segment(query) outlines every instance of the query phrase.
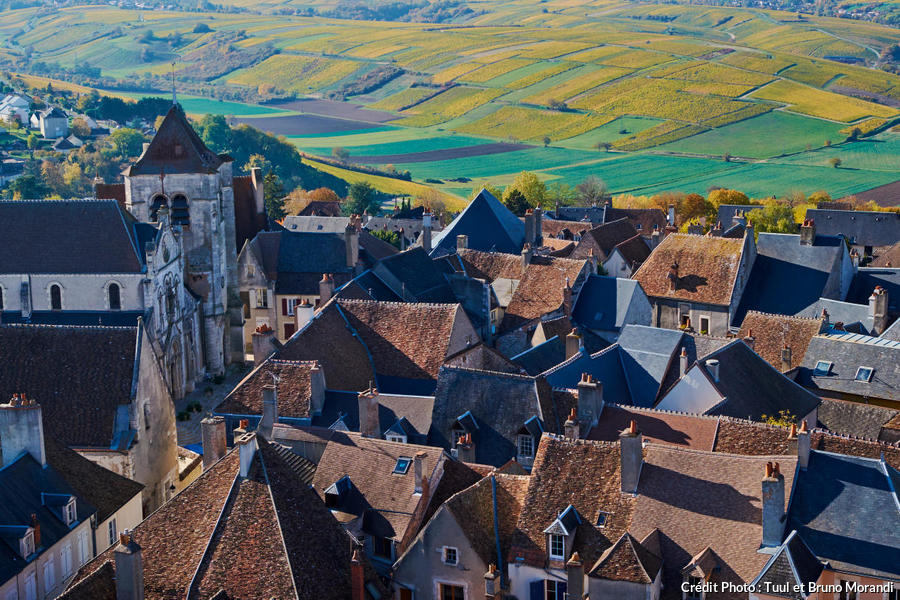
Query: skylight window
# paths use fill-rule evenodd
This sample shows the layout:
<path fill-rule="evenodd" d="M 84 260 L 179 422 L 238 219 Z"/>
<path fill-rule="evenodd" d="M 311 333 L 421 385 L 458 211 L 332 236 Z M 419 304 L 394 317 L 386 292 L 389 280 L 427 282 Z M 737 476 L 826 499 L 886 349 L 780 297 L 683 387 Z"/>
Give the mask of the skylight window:
<path fill-rule="evenodd" d="M 600 528 L 605 527 L 610 516 L 610 513 L 601 511 L 597 517 L 596 526 Z"/>
<path fill-rule="evenodd" d="M 857 371 L 854 380 L 867 383 L 870 382 L 874 371 L 875 370 L 871 367 L 860 366 Z"/>
<path fill-rule="evenodd" d="M 406 474 L 412 461 L 412 459 L 408 457 L 399 457 L 393 471 L 394 474 Z"/>
<path fill-rule="evenodd" d="M 830 374 L 833 363 L 829 361 L 820 360 L 816 363 L 813 374 L 816 376 L 825 376 Z"/>

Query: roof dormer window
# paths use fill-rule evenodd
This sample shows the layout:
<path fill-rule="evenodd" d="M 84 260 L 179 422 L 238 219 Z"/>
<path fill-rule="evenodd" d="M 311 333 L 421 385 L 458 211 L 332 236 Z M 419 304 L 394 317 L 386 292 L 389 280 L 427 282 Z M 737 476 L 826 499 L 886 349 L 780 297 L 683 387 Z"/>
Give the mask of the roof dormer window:
<path fill-rule="evenodd" d="M 548 550 L 549 556 L 551 560 L 565 560 L 565 536 L 558 534 L 549 534 Z"/>
<path fill-rule="evenodd" d="M 863 382 L 867 383 L 870 382 L 874 372 L 874 369 L 871 367 L 860 366 L 857 371 L 855 377 L 855 381 Z"/>
<path fill-rule="evenodd" d="M 64 521 L 67 526 L 72 526 L 77 520 L 76 500 L 75 497 L 71 497 L 69 501 L 63 508 L 63 513 Z"/>
<path fill-rule="evenodd" d="M 399 457 L 392 472 L 394 474 L 406 474 L 412 461 L 412 459 L 408 457 Z"/>
<path fill-rule="evenodd" d="M 26 558 L 35 553 L 34 530 L 29 527 L 20 540 L 20 553 L 23 558 Z"/>
<path fill-rule="evenodd" d="M 600 511 L 596 521 L 596 525 L 599 529 L 605 527 L 611 514 L 604 511 Z"/>
<path fill-rule="evenodd" d="M 815 364 L 813 375 L 818 376 L 826 376 L 830 374 L 833 363 L 829 361 L 819 360 Z"/>

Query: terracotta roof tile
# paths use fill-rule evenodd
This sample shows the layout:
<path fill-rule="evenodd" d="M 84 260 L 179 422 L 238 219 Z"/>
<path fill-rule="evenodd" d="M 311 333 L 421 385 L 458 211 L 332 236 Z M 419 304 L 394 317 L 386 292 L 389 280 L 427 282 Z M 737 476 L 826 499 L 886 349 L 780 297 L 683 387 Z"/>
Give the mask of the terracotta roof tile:
<path fill-rule="evenodd" d="M 574 235 L 580 235 L 592 228 L 592 224 L 588 221 L 574 221 L 558 220 L 547 218 L 542 218 L 541 222 L 542 228 L 542 233 L 545 238 L 545 243 L 547 238 L 558 239 L 562 234 L 564 240 L 572 240 Z"/>
<path fill-rule="evenodd" d="M 638 232 L 628 219 L 621 218 L 613 221 L 608 221 L 586 232 L 573 253 L 573 257 L 580 258 L 587 258 L 592 250 L 595 256 L 602 261 L 607 259 L 618 245 L 639 235 Z"/>
<path fill-rule="evenodd" d="M 900 242 L 898 242 L 883 251 L 866 266 L 871 267 L 877 267 L 882 268 L 887 267 L 891 267 L 895 268 L 900 267 Z"/>
<path fill-rule="evenodd" d="M 643 209 L 629 209 L 606 207 L 605 220 L 608 222 L 624 218 L 628 219 L 633 225 L 637 229 L 644 235 L 649 236 L 656 226 L 662 231 L 667 226 L 667 215 L 662 210 L 657 208 Z"/>
<path fill-rule="evenodd" d="M 739 336 L 744 339 L 752 329 L 754 341 L 753 350 L 780 371 L 782 366 L 782 349 L 786 346 L 792 350 L 792 368 L 801 364 L 812 337 L 818 334 L 822 326 L 823 318 L 807 318 L 748 311 L 741 325 Z"/>
<path fill-rule="evenodd" d="M 659 245 L 633 276 L 641 285 L 648 296 L 687 300 L 718 305 L 729 305 L 738 274 L 744 240 L 683 234 L 670 234 Z M 670 292 L 668 275 L 672 264 L 677 263 L 679 268 L 676 290 Z"/>
<path fill-rule="evenodd" d="M 589 439 L 616 442 L 621 431 L 629 426 L 630 421 L 634 420 L 646 439 L 655 442 L 683 446 L 695 449 L 711 451 L 716 440 L 719 420 L 713 417 L 703 417 L 679 413 L 674 413 L 609 404 L 604 407 L 596 425 L 590 430 Z"/>
<path fill-rule="evenodd" d="M 272 383 L 272 375 L 278 376 L 277 393 L 278 413 L 280 417 L 299 418 L 306 418 L 310 416 L 310 371 L 317 363 L 313 361 L 288 361 L 270 358 L 251 371 L 226 397 L 216 409 L 216 413 L 243 415 L 262 415 L 262 395 L 263 387 Z"/>
<path fill-rule="evenodd" d="M 644 584 L 651 584 L 655 581 L 662 563 L 661 558 L 641 545 L 639 541 L 626 532 L 615 544 L 604 553 L 590 572 L 591 576 L 609 580 L 622 581 Z"/>

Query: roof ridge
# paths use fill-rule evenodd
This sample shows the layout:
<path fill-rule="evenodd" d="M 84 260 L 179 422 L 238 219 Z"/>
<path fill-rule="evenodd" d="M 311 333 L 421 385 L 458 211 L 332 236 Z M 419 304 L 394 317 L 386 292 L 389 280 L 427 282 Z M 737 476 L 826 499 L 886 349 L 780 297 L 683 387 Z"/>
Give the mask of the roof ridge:
<path fill-rule="evenodd" d="M 577 438 L 579 439 L 571 439 L 567 438 L 562 434 L 556 434 L 548 432 L 543 432 L 541 437 L 547 437 L 558 442 L 563 442 L 572 445 L 588 445 L 597 447 L 612 448 L 618 447 L 619 441 L 592 440 Z"/>
<path fill-rule="evenodd" d="M 900 441 L 894 442 L 888 442 L 876 439 L 862 437 L 849 434 L 845 434 L 834 432 L 830 430 L 822 428 L 816 428 L 811 431 L 811 433 L 818 433 L 831 437 L 874 444 L 890 448 L 895 448 L 900 449 Z"/>
<path fill-rule="evenodd" d="M 20 205 L 24 203 L 57 203 L 68 202 L 91 203 L 106 203 L 119 204 L 115 199 L 104 199 L 93 197 L 84 197 L 82 198 L 37 198 L 17 200 L 7 200 L 9 199 L 0 200 L 0 204 L 13 204 Z"/>
<path fill-rule="evenodd" d="M 336 299 L 338 303 L 363 304 L 373 304 L 382 305 L 401 306 L 424 307 L 448 309 L 449 308 L 455 308 L 460 303 L 437 303 L 415 302 L 385 301 L 348 298 L 341 297 Z"/>
<path fill-rule="evenodd" d="M 13 328 L 30 328 L 35 329 L 39 328 L 54 329 L 70 329 L 93 330 L 100 330 L 104 331 L 113 330 L 133 330 L 137 329 L 137 325 L 132 326 L 120 325 L 113 326 L 111 325 L 80 325 L 58 324 L 32 323 L 0 323 L 0 327 Z"/>
<path fill-rule="evenodd" d="M 441 370 L 445 369 L 466 372 L 481 373 L 489 375 L 499 375 L 516 378 L 523 380 L 528 380 L 532 381 L 536 380 L 536 377 L 531 375 L 516 373 L 511 373 L 468 367 L 453 365 L 442 364 L 440 368 Z"/>
<path fill-rule="evenodd" d="M 797 460 L 797 456 L 787 455 L 753 455 L 739 454 L 709 450 L 703 450 L 662 443 L 655 443 L 649 440 L 645 443 L 652 448 L 666 452 L 683 453 L 710 456 L 721 456 L 746 460 L 753 460 L 770 459 L 782 461 L 793 459 Z"/>
<path fill-rule="evenodd" d="M 813 322 L 818 321 L 822 321 L 822 317 L 807 317 L 795 315 L 784 315 L 780 314 L 754 310 L 748 310 L 744 318 L 746 320 L 746 315 L 753 314 L 757 314 L 762 316 L 771 317 L 777 317 L 782 319 L 786 319 L 808 321 Z"/>

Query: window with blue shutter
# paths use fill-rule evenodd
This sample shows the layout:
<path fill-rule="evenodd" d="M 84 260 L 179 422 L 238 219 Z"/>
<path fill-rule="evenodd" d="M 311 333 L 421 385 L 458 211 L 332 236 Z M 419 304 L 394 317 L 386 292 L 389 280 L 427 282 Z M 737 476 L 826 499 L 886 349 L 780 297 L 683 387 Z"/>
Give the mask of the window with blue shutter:
<path fill-rule="evenodd" d="M 530 582 L 530 600 L 544 600 L 544 580 L 538 580 Z"/>

